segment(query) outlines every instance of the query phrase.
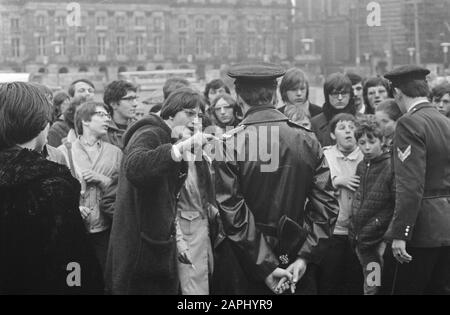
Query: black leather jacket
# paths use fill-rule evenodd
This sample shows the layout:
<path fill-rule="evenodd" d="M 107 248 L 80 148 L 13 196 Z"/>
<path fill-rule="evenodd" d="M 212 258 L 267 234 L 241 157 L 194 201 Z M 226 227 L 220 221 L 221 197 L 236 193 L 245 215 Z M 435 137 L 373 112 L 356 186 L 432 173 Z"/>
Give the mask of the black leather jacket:
<path fill-rule="evenodd" d="M 278 240 L 270 231 L 275 230 L 281 217 L 285 215 L 309 230 L 309 237 L 297 255 L 311 262 L 319 262 L 325 243 L 332 234 L 339 210 L 338 203 L 334 195 L 329 169 L 319 143 L 311 132 L 290 121 L 281 113 L 272 107 L 251 107 L 242 123 L 246 128 L 226 142 L 233 142 L 235 146 L 228 147 L 227 153 L 235 156 L 227 161 L 218 161 L 214 163 L 217 203 L 223 223 L 226 236 L 232 243 L 241 265 L 246 270 L 245 274 L 257 281 L 263 280 L 280 265 L 279 257 L 273 252 Z M 265 156 L 260 154 L 255 160 L 254 138 L 256 134 L 259 152 L 265 150 L 263 138 L 270 135 L 268 142 L 272 145 L 270 160 L 264 164 Z"/>

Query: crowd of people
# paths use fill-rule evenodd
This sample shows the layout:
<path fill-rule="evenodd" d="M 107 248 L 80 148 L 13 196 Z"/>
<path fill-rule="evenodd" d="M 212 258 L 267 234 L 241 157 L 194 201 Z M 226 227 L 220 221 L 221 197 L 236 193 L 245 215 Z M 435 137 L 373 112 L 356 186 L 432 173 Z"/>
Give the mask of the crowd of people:
<path fill-rule="evenodd" d="M 0 84 L 0 294 L 172 294 L 195 295 L 248 294 L 450 294 L 450 145 L 450 82 L 430 87 L 426 80 L 428 70 L 413 66 L 400 67 L 383 76 L 364 78 L 355 73 L 333 73 L 326 78 L 323 88 L 325 103 L 320 106 L 310 102 L 308 78 L 300 68 L 285 69 L 269 63 L 231 66 L 228 75 L 235 80 L 234 87 L 227 86 L 220 78 L 209 82 L 202 94 L 181 78 L 169 78 L 163 88 L 164 102 L 151 108 L 141 105 L 138 86 L 119 79 L 105 86 L 103 101 L 95 101 L 95 84 L 85 79 L 74 81 L 68 90 L 55 93 L 40 84 L 15 82 Z M 251 157 L 250 128 L 257 138 L 276 143 L 277 168 L 269 172 L 261 171 L 266 159 L 233 159 L 242 152 Z M 68 281 L 69 264 L 80 265 L 78 284 Z M 223 149 L 231 158 L 216 161 L 207 152 Z M 276 131 L 278 138 L 268 140 L 260 127 Z M 200 158 L 186 158 L 200 152 Z"/>

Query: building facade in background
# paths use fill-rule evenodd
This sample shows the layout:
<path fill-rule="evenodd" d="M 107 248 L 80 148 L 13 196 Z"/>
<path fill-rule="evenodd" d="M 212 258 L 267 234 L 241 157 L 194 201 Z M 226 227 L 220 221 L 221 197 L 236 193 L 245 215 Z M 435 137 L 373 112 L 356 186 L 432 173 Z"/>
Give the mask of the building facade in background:
<path fill-rule="evenodd" d="M 0 35 L 0 64 L 2 68 L 31 72 L 61 73 L 76 71 L 95 71 L 112 74 L 122 71 L 151 70 L 162 68 L 188 68 L 194 66 L 201 70 L 209 67 L 218 68 L 223 64 L 250 60 L 283 61 L 288 60 L 289 24 L 291 9 L 291 0 L 134 0 L 94 1 L 88 0 L 78 1 L 81 8 L 81 26 L 72 26 L 67 23 L 67 2 L 46 0 L 19 1 L 5 0 L 0 5 L 0 23 L 2 31 Z"/>
<path fill-rule="evenodd" d="M 393 65 L 404 64 L 415 60 L 416 37 L 419 41 L 421 64 L 435 63 L 443 65 L 449 56 L 444 52 L 442 44 L 450 42 L 450 0 L 296 0 L 294 6 L 291 0 L 95 0 L 79 0 L 81 17 L 79 26 L 69 25 L 67 19 L 67 2 L 56 0 L 1 0 L 0 8 L 0 70 L 7 70 L 53 74 L 83 71 L 106 74 L 108 80 L 114 79 L 119 71 L 153 70 L 163 68 L 195 68 L 201 78 L 210 69 L 219 69 L 224 65 L 247 61 L 269 61 L 302 67 L 319 82 L 322 76 L 332 72 L 353 69 L 365 74 L 383 73 Z M 380 3 L 380 26 L 371 27 L 367 23 L 368 3 Z M 416 31 L 415 18 L 416 12 L 418 17 L 418 35 Z"/>
<path fill-rule="evenodd" d="M 319 63 L 324 74 L 349 68 L 355 69 L 359 60 L 359 71 L 367 75 L 378 73 L 382 74 L 393 65 L 397 65 L 416 62 L 416 38 L 418 38 L 420 50 L 420 63 L 427 65 L 435 65 L 443 66 L 446 60 L 450 60 L 448 54 L 444 52 L 443 43 L 450 43 L 450 0 L 296 0 L 296 12 L 294 26 L 297 63 L 310 66 Z M 380 5 L 380 26 L 368 26 L 367 19 L 371 13 L 368 9 L 369 5 L 375 3 Z M 313 47 L 313 56 L 304 55 L 305 48 Z M 416 35 L 415 18 L 417 14 L 417 37 Z"/>

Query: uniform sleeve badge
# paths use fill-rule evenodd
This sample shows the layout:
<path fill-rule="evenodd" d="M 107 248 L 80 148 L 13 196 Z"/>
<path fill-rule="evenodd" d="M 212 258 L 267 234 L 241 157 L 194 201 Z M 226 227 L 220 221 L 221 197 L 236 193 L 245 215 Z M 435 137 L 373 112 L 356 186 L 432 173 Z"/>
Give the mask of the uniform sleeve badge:
<path fill-rule="evenodd" d="M 398 153 L 398 157 L 401 162 L 403 163 L 411 154 L 411 145 L 410 145 L 403 151 L 399 148 L 397 148 Z"/>

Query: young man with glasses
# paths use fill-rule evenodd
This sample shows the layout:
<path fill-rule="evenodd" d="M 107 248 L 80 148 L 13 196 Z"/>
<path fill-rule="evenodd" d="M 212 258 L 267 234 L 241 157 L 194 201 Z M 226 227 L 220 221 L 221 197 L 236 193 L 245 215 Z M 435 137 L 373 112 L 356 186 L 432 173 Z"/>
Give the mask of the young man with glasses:
<path fill-rule="evenodd" d="M 108 107 L 112 118 L 106 139 L 110 143 L 117 146 L 122 149 L 122 137 L 129 124 L 136 120 L 136 108 L 138 105 L 137 98 L 137 87 L 131 83 L 124 80 L 118 80 L 112 82 L 106 87 L 103 100 Z"/>
<path fill-rule="evenodd" d="M 344 113 L 355 115 L 356 111 L 352 83 L 346 75 L 339 73 L 334 73 L 327 78 L 324 87 L 325 104 L 323 106 L 323 113 L 315 117 L 311 121 L 312 128 L 322 146 L 334 145 L 335 141 L 331 137 L 330 122 L 337 114 Z"/>
<path fill-rule="evenodd" d="M 194 124 L 205 101 L 202 95 L 189 88 L 182 88 L 173 92 L 164 103 L 160 116 L 152 114 L 138 121 L 128 128 L 123 138 L 124 148 L 124 155 L 119 174 L 119 185 L 117 190 L 115 208 L 106 268 L 106 280 L 108 292 L 114 294 L 179 294 L 179 279 L 177 271 L 176 210 L 179 193 L 187 174 L 187 164 L 182 161 L 183 156 L 194 147 L 200 147 L 214 137 L 201 133 L 197 133 L 191 137 L 180 141 L 184 134 L 190 134 L 189 130 L 194 129 Z"/>
<path fill-rule="evenodd" d="M 111 117 L 107 111 L 106 107 L 103 103 L 93 102 L 85 102 L 77 110 L 75 116 L 75 128 L 78 135 L 77 139 L 73 142 L 70 148 L 64 145 L 58 147 L 64 154 L 72 172 L 80 182 L 82 187 L 80 202 L 80 212 L 85 224 L 92 245 L 102 268 L 104 270 L 109 239 L 109 232 L 111 223 L 108 217 L 100 211 L 100 202 L 106 189 L 114 180 L 118 175 L 122 154 L 120 149 L 102 140 L 108 131 L 109 124 Z"/>

